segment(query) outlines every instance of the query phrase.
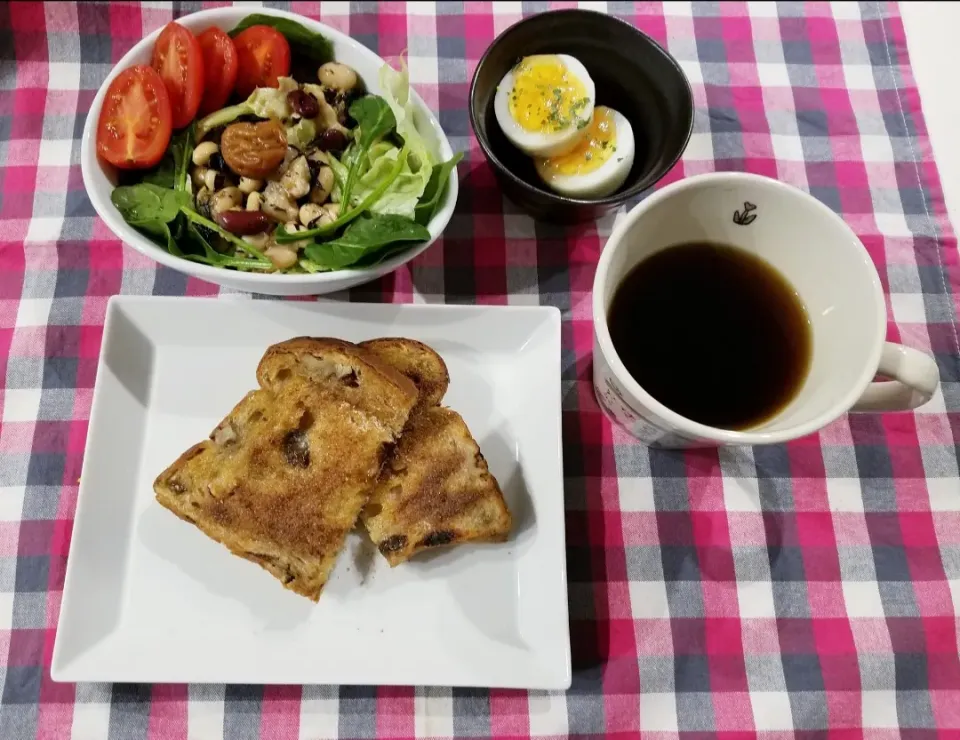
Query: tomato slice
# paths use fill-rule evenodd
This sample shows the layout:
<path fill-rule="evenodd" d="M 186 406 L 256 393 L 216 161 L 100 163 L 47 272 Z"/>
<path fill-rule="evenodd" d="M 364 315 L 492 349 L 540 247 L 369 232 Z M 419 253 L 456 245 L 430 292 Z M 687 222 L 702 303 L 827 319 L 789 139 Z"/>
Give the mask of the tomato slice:
<path fill-rule="evenodd" d="M 240 97 L 245 98 L 257 87 L 278 87 L 278 77 L 289 76 L 291 55 L 289 44 L 284 36 L 274 28 L 263 25 L 256 25 L 245 29 L 233 39 L 237 52 L 239 66 L 236 87 L 236 91 Z"/>
<path fill-rule="evenodd" d="M 172 130 L 170 98 L 164 83 L 159 74 L 149 66 L 140 65 L 124 70 L 111 83 L 106 92 L 99 117 L 96 140 L 98 155 L 117 167 L 124 169 L 142 169 L 154 166 L 161 160 L 169 144 Z"/>
<path fill-rule="evenodd" d="M 203 116 L 218 110 L 224 106 L 234 88 L 237 76 L 238 64 L 236 48 L 231 38 L 219 28 L 211 27 L 199 35 L 198 40 L 202 52 L 205 75 L 204 91 L 198 114 Z"/>
<path fill-rule="evenodd" d="M 162 31 L 154 47 L 152 59 L 152 66 L 161 76 L 168 90 L 173 116 L 173 127 L 177 129 L 187 126 L 196 116 L 204 91 L 204 72 L 203 57 L 198 40 L 189 30 L 175 22 L 170 22 Z"/>

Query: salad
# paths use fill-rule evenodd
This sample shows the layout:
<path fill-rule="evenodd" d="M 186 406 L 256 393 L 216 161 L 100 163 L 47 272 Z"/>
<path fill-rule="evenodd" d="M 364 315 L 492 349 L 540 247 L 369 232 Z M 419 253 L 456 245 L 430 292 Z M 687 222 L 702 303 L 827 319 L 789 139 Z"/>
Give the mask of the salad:
<path fill-rule="evenodd" d="M 225 269 L 266 272 L 307 273 L 370 266 L 431 237 L 426 227 L 440 205 L 446 184 L 461 155 L 441 163 L 416 128 L 405 63 L 399 71 L 385 64 L 378 74 L 383 95 L 368 94 L 356 70 L 334 60 L 329 40 L 289 19 L 257 14 L 246 17 L 229 34 L 213 26 L 196 36 L 190 30 L 172 21 L 157 38 L 150 65 L 137 65 L 121 72 L 107 89 L 97 128 L 97 154 L 120 170 L 120 181 L 110 198 L 126 222 L 175 256 Z"/>

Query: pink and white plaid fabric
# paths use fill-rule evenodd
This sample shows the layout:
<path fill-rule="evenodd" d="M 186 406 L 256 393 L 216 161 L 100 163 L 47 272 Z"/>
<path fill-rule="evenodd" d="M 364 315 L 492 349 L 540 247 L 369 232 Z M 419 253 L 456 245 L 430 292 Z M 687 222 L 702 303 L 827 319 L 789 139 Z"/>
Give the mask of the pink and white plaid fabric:
<path fill-rule="evenodd" d="M 291 3 L 293 9 L 339 28 L 388 58 L 407 49 L 413 81 L 465 158 L 459 207 L 442 241 L 399 272 L 334 300 L 550 304 L 563 310 L 565 492 L 574 684 L 568 693 L 406 688 L 54 684 L 49 670 L 106 302 L 112 294 L 217 294 L 218 288 L 159 267 L 121 244 L 96 217 L 84 192 L 78 163 L 81 133 L 92 97 L 114 62 L 143 35 L 199 3 L 0 3 L 0 715 L 0 738 L 298 738 L 599 737 L 933 737 L 960 733 L 960 664 L 957 640 L 960 587 L 960 365 L 957 244 L 946 213 L 896 5 L 884 3 L 583 3 L 627 18 L 677 56 L 694 86 L 696 128 L 685 156 L 665 181 L 712 170 L 742 170 L 768 175 L 806 189 L 843 216 L 866 244 L 888 293 L 889 337 L 935 354 L 941 371 L 941 393 L 917 413 L 844 417 L 814 436 L 776 447 L 667 453 L 640 448 L 612 427 L 596 406 L 590 383 L 591 320 L 589 295 L 597 257 L 614 218 L 571 230 L 534 222 L 503 199 L 469 129 L 466 103 L 470 76 L 482 52 L 500 31 L 551 3 Z"/>

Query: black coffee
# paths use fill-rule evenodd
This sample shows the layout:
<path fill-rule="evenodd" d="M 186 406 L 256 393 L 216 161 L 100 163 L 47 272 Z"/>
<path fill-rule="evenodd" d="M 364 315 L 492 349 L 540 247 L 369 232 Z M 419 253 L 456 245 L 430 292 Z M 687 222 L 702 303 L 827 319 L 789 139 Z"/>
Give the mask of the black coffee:
<path fill-rule="evenodd" d="M 738 248 L 718 244 L 697 242 L 674 246 L 645 259 L 627 275 L 617 289 L 608 314 L 609 329 L 616 352 L 634 379 L 659 402 L 688 419 L 712 426 L 739 431 L 762 423 L 783 408 L 799 390 L 809 369 L 812 351 L 811 331 L 806 310 L 791 285 L 769 263 Z"/>

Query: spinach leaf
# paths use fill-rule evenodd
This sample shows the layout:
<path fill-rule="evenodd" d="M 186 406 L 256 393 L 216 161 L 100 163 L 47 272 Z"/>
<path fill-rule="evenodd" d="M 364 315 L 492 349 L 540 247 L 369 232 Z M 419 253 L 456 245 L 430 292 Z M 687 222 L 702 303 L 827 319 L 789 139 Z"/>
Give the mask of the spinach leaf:
<path fill-rule="evenodd" d="M 169 149 L 159 164 L 144 175 L 141 182 L 167 189 L 173 188 L 176 177 L 176 164 L 170 149 Z"/>
<path fill-rule="evenodd" d="M 232 38 L 251 26 L 262 25 L 270 26 L 280 32 L 287 40 L 293 53 L 307 58 L 319 65 L 334 59 L 332 43 L 321 34 L 311 31 L 296 21 L 265 14 L 253 14 L 243 19 L 229 34 Z"/>
<path fill-rule="evenodd" d="M 132 226 L 145 235 L 157 244 L 176 256 L 183 256 L 178 247 L 168 224 L 160 221 L 146 221 L 141 223 L 131 223 Z"/>
<path fill-rule="evenodd" d="M 401 216 L 373 214 L 354 221 L 339 238 L 327 242 L 308 244 L 305 250 L 306 257 L 318 265 L 326 269 L 338 269 L 352 265 L 362 258 L 384 247 L 398 243 L 424 241 L 430 238 L 430 233 L 426 228 L 412 220 Z"/>
<path fill-rule="evenodd" d="M 161 162 L 154 168 L 144 175 L 141 182 L 167 189 L 174 189 L 189 192 L 188 180 L 191 161 L 194 145 L 194 123 L 187 128 L 174 134 Z"/>
<path fill-rule="evenodd" d="M 214 222 L 199 214 L 190 208 L 185 208 L 183 212 L 190 226 L 194 227 L 194 232 L 199 233 L 201 228 L 216 234 L 253 257 L 255 261 L 261 262 L 261 267 L 273 265 L 271 261 L 257 249 L 232 233 L 227 231 Z M 209 247 L 208 243 L 203 239 L 205 247 Z"/>
<path fill-rule="evenodd" d="M 359 133 L 350 153 L 351 163 L 341 196 L 341 201 L 348 209 L 350 205 L 350 195 L 357 177 L 359 167 L 371 145 L 392 131 L 396 125 L 396 119 L 390 107 L 384 99 L 373 95 L 367 95 L 353 102 L 349 109 L 349 115 L 357 122 Z"/>
<path fill-rule="evenodd" d="M 449 160 L 434 167 L 427 185 L 421 198 L 415 209 L 415 218 L 418 224 L 426 225 L 434 216 L 446 189 L 450 173 L 463 158 L 463 154 L 458 152 Z"/>
<path fill-rule="evenodd" d="M 189 171 L 194 149 L 194 135 L 195 123 L 191 123 L 187 128 L 175 135 L 171 142 L 170 151 L 172 151 L 176 167 L 173 188 L 178 191 L 190 193 Z"/>
<path fill-rule="evenodd" d="M 122 186 L 114 189 L 111 195 L 112 202 L 127 222 L 137 226 L 150 221 L 168 223 L 174 220 L 182 207 L 190 207 L 191 201 L 189 193 L 167 189 L 150 183 L 141 183 L 131 186 Z"/>
<path fill-rule="evenodd" d="M 172 254 L 204 263 L 240 269 L 272 269 L 272 262 L 258 250 L 195 211 L 190 193 L 186 191 L 163 188 L 151 183 L 140 183 L 136 185 L 115 188 L 111 196 L 112 201 L 127 222 L 165 248 Z M 218 234 L 245 253 L 250 255 L 250 259 L 221 254 L 212 248 L 203 233 L 203 229 Z M 185 253 L 184 248 L 195 244 L 203 251 L 203 255 Z M 182 161 L 188 159 L 184 153 Z"/>

